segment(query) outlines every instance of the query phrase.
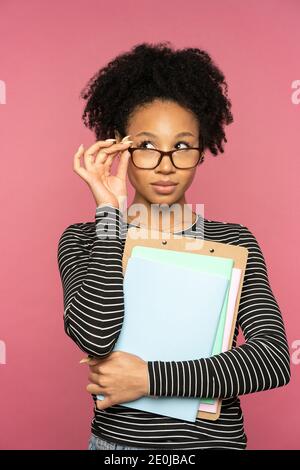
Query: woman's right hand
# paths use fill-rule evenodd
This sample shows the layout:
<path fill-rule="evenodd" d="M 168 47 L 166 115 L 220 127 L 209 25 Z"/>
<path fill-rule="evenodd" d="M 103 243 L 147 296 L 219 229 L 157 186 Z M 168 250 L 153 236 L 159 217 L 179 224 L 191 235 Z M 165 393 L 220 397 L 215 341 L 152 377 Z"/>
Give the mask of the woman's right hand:
<path fill-rule="evenodd" d="M 121 142 L 115 143 L 110 140 L 98 141 L 86 150 L 85 150 L 82 144 L 74 155 L 74 170 L 89 186 L 95 199 L 97 206 L 101 204 L 111 204 L 118 209 L 123 201 L 127 199 L 126 175 L 130 154 L 127 149 L 133 143 L 125 138 Z M 120 152 L 120 159 L 117 170 L 116 175 L 111 175 L 110 172 L 113 159 Z M 85 167 L 81 166 L 80 158 L 83 155 Z"/>

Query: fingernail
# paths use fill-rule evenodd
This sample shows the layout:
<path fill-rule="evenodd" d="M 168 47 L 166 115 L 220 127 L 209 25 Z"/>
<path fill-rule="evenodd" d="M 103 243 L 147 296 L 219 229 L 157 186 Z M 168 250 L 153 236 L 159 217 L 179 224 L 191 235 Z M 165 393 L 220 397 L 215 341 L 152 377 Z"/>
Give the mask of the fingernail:
<path fill-rule="evenodd" d="M 77 152 L 81 151 L 83 148 L 83 144 L 80 144 L 79 148 L 78 148 Z"/>
<path fill-rule="evenodd" d="M 86 363 L 90 361 L 90 358 L 84 358 L 80 360 L 79 363 Z"/>
<path fill-rule="evenodd" d="M 122 140 L 123 141 L 131 136 L 129 135 L 125 136 Z"/>
<path fill-rule="evenodd" d="M 116 139 L 110 138 L 111 139 L 106 139 L 106 141 L 116 141 Z"/>

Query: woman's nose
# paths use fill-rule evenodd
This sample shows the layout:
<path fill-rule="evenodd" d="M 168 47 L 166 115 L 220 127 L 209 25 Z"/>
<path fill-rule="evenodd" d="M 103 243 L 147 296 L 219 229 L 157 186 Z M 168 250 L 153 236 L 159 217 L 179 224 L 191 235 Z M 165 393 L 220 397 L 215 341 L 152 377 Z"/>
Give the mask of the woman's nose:
<path fill-rule="evenodd" d="M 157 166 L 155 170 L 159 171 L 168 172 L 172 171 L 176 171 L 176 169 L 173 165 L 170 157 L 166 155 L 164 155 L 161 160 L 159 165 Z"/>

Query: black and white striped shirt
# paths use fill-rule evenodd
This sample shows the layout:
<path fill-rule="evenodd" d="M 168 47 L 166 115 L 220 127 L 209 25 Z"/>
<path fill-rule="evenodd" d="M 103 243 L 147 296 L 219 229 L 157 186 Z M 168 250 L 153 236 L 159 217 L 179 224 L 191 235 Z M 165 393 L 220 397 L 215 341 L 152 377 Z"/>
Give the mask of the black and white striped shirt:
<path fill-rule="evenodd" d="M 280 310 L 269 283 L 265 260 L 256 238 L 249 229 L 241 224 L 215 221 L 202 218 L 198 215 L 197 221 L 181 234 L 229 244 L 245 246 L 249 251 L 232 349 L 211 357 L 179 362 L 148 361 L 150 395 L 214 398 L 222 398 L 221 416 L 215 421 L 198 419 L 193 423 L 117 405 L 101 410 L 96 409 L 96 395 L 92 395 L 94 402 L 94 415 L 91 425 L 91 432 L 103 439 L 135 447 L 182 449 L 202 449 L 213 448 L 246 449 L 247 439 L 243 424 L 244 420 L 238 396 L 282 386 L 290 381 L 290 359 L 285 330 Z M 124 321 L 124 304 L 122 258 L 126 237 L 126 231 L 130 225 L 124 221 L 121 211 L 108 204 L 96 207 L 94 222 L 70 224 L 63 232 L 58 242 L 58 264 L 63 288 L 64 304 L 64 330 L 81 350 L 93 356 L 105 357 L 113 350 Z M 240 325 L 246 342 L 237 347 L 236 342 Z M 98 236 L 105 227 L 109 236 L 105 238 Z M 117 227 L 117 235 L 114 239 L 111 235 Z"/>

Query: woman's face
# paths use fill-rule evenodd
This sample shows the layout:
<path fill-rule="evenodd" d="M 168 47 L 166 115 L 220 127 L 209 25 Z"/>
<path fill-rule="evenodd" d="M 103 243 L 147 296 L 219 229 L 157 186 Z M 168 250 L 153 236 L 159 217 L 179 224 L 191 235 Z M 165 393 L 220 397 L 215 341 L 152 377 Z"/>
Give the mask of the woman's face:
<path fill-rule="evenodd" d="M 167 151 L 174 149 L 183 149 L 189 146 L 194 147 L 199 147 L 199 126 L 198 121 L 192 112 L 171 101 L 163 101 L 156 99 L 155 101 L 136 109 L 129 122 L 125 134 L 130 135 L 129 139 L 133 141 L 132 147 L 139 147 L 141 144 L 143 148 L 156 149 Z M 189 169 L 178 169 L 172 165 L 171 159 L 165 155 L 158 166 L 153 170 L 137 168 L 129 158 L 128 170 L 127 174 L 130 181 L 136 191 L 133 202 L 153 204 L 164 204 L 171 205 L 175 203 L 181 203 L 185 202 L 184 193 L 192 183 L 197 167 Z M 170 192 L 163 194 L 152 184 L 160 180 L 170 180 L 177 183 Z M 178 136 L 179 132 L 187 134 Z M 143 134 L 146 132 L 153 135 Z"/>

